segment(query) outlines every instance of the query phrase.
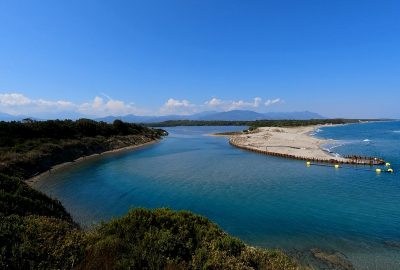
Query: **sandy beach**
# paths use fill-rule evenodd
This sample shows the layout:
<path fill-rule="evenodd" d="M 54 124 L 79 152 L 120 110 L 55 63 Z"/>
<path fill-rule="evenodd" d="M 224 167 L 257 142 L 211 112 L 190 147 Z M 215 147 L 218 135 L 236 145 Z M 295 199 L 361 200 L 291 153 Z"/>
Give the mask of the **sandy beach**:
<path fill-rule="evenodd" d="M 315 126 L 293 127 L 288 128 L 276 127 L 261 127 L 250 133 L 230 136 L 230 143 L 235 146 L 241 148 L 261 153 L 280 156 L 290 158 L 300 159 L 321 162 L 359 164 L 369 164 L 372 160 L 358 160 L 337 156 L 334 155 L 322 149 L 321 145 L 332 142 L 331 140 L 320 139 L 312 136 L 311 133 L 317 129 L 322 127 L 325 125 L 313 125 Z"/>
<path fill-rule="evenodd" d="M 32 187 L 44 177 L 58 170 L 63 169 L 67 167 L 73 166 L 79 163 L 80 162 L 96 158 L 104 157 L 104 156 L 113 154 L 118 153 L 135 150 L 150 145 L 154 144 L 160 141 L 161 140 L 156 140 L 141 144 L 129 146 L 111 150 L 96 154 L 81 157 L 75 160 L 70 162 L 66 162 L 53 166 L 51 169 L 37 175 L 26 180 L 25 181 L 28 185 Z"/>

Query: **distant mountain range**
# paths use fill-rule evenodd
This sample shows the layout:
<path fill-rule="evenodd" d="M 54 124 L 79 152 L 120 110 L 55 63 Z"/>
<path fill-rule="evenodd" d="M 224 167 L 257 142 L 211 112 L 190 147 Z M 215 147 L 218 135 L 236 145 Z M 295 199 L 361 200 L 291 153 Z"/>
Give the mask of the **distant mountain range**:
<path fill-rule="evenodd" d="M 42 121 L 56 119 L 69 119 L 74 120 L 82 118 L 91 118 L 89 116 L 72 112 L 70 113 L 49 113 L 45 114 L 43 113 L 35 117 L 30 116 L 26 115 L 13 115 L 1 112 L 0 113 L 0 121 L 21 121 L 24 119 L 30 119 L 38 121 Z"/>
<path fill-rule="evenodd" d="M 233 111 L 221 112 L 209 111 L 196 114 L 188 115 L 178 115 L 156 116 L 138 116 L 134 115 L 118 116 L 111 116 L 100 118 L 95 119 L 95 120 L 107 122 L 112 122 L 117 119 L 128 122 L 153 123 L 157 122 L 161 122 L 171 120 L 189 120 L 212 121 L 243 121 L 266 120 L 281 120 L 286 119 L 295 120 L 318 119 L 323 119 L 327 118 L 316 113 L 307 111 L 297 112 L 276 112 L 260 113 L 252 111 L 246 110 L 231 110 Z"/>
<path fill-rule="evenodd" d="M 0 121 L 20 121 L 26 118 L 30 118 L 28 116 L 20 115 L 12 115 L 5 113 L 1 113 L 0 111 Z"/>
<path fill-rule="evenodd" d="M 287 119 L 296 120 L 319 119 L 327 118 L 316 113 L 307 111 L 297 112 L 276 112 L 260 113 L 248 110 L 233 110 L 228 112 L 207 111 L 190 115 L 177 115 L 155 116 L 138 116 L 133 114 L 122 116 L 110 116 L 99 118 L 94 118 L 94 120 L 107 122 L 110 123 L 117 119 L 127 122 L 144 123 L 153 123 L 171 120 L 188 120 L 211 121 L 243 121 L 266 120 L 280 120 Z M 59 116 L 53 115 L 50 117 L 45 117 L 37 118 L 21 115 L 15 116 L 4 113 L 0 113 L 0 121 L 21 121 L 22 119 L 29 118 L 36 120 L 57 119 L 64 119 L 93 118 L 88 116 L 80 115 L 68 115 L 64 114 Z"/>
<path fill-rule="evenodd" d="M 324 117 L 316 113 L 311 112 L 307 111 L 299 112 L 276 112 L 260 113 L 252 111 L 242 110 L 231 110 L 233 111 L 221 112 L 215 113 L 204 116 L 197 120 L 212 120 L 233 121 L 235 120 L 239 121 L 243 121 L 266 120 L 278 120 L 287 119 L 295 120 L 318 119 L 324 119 Z"/>

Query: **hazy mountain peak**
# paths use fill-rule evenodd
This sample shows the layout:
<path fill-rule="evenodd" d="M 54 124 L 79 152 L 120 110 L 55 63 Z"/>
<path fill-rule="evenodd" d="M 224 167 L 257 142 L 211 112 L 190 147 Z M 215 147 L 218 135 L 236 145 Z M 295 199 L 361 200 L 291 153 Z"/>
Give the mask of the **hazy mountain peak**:
<path fill-rule="evenodd" d="M 191 120 L 214 121 L 220 120 L 221 121 L 250 121 L 268 119 L 268 120 L 275 119 L 279 120 L 286 119 L 300 120 L 309 119 L 321 119 L 325 117 L 313 112 L 308 111 L 294 112 L 277 112 L 259 113 L 254 111 L 248 110 L 230 110 L 232 111 L 221 112 L 211 111 L 207 111 L 190 115 L 177 115 L 155 116 L 138 116 L 134 115 L 116 116 L 111 116 L 95 119 L 98 120 L 107 122 L 111 122 L 116 119 L 120 119 L 127 122 L 141 122 L 146 123 L 157 122 L 161 122 L 169 120 Z"/>

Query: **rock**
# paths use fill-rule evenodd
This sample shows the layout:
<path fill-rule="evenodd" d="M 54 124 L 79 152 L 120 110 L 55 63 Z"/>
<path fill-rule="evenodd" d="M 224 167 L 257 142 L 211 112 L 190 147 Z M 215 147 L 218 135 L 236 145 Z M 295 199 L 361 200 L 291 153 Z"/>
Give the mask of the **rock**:
<path fill-rule="evenodd" d="M 323 251 L 317 248 L 311 249 L 311 251 L 313 256 L 317 259 L 326 263 L 334 269 L 347 270 L 353 270 L 355 269 L 351 262 L 342 254 L 338 252 L 329 252 Z"/>
<path fill-rule="evenodd" d="M 384 244 L 390 247 L 399 248 L 400 248 L 400 241 L 386 240 L 385 242 L 384 240 Z"/>

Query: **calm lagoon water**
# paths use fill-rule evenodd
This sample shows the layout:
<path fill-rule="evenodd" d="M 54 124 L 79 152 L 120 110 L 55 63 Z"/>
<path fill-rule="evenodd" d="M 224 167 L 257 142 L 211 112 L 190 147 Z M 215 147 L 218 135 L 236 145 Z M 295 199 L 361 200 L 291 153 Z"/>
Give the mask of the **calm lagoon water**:
<path fill-rule="evenodd" d="M 400 173 L 385 173 L 377 174 L 368 167 L 346 167 L 338 169 L 316 166 L 306 167 L 305 162 L 261 155 L 231 147 L 225 137 L 204 136 L 209 133 L 243 129 L 243 127 L 177 127 L 168 129 L 170 135 L 159 143 L 131 152 L 120 153 L 85 161 L 53 173 L 36 184 L 37 188 L 60 200 L 77 221 L 85 226 L 125 214 L 131 207 L 169 207 L 175 209 L 187 209 L 206 216 L 218 224 L 225 230 L 252 245 L 267 247 L 277 247 L 301 253 L 316 247 L 326 250 L 334 250 L 342 253 L 359 269 L 400 269 L 400 248 L 387 245 L 385 241 L 400 242 Z M 327 127 L 317 132 L 316 136 L 339 140 L 325 147 L 336 153 L 380 156 L 391 162 L 395 171 L 400 171 L 400 122 L 384 122 Z"/>

